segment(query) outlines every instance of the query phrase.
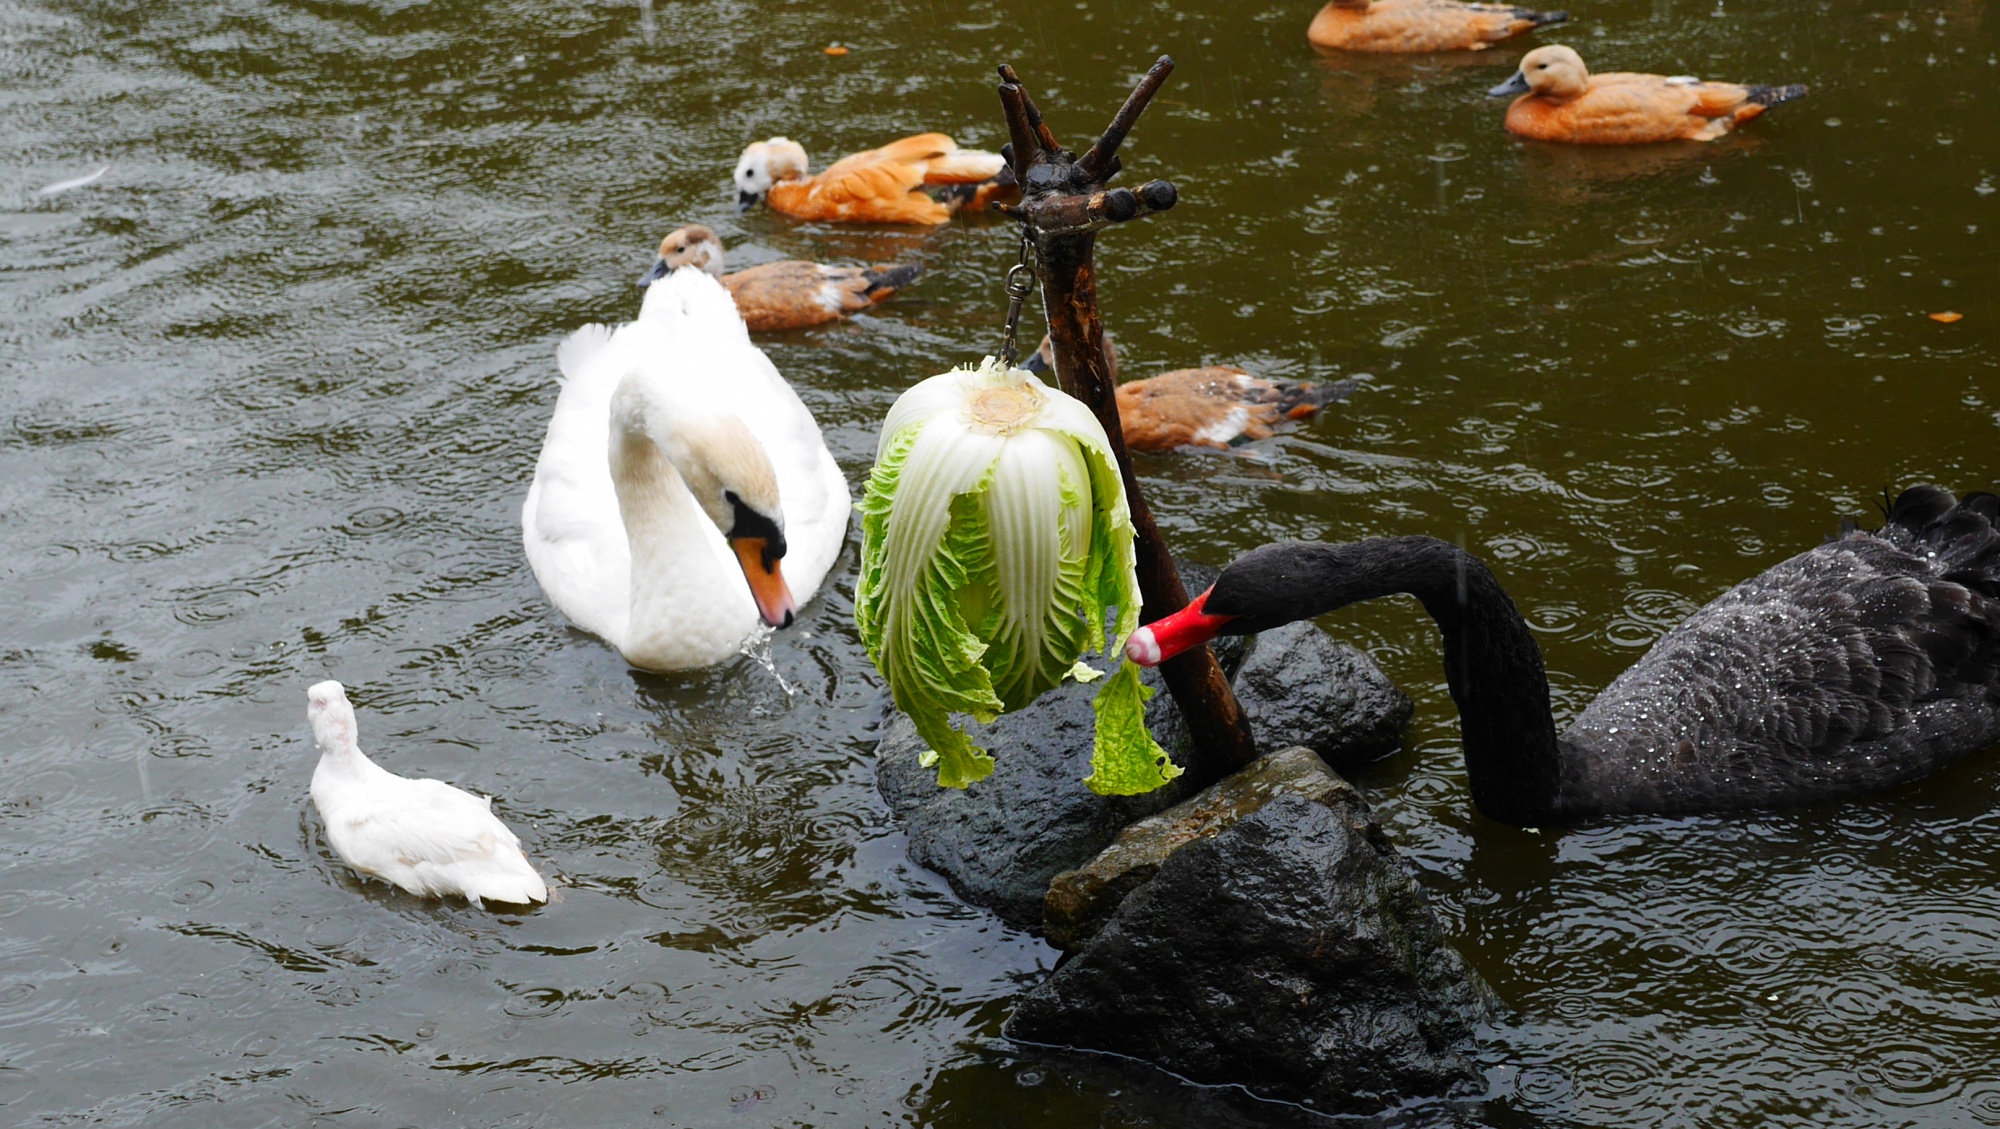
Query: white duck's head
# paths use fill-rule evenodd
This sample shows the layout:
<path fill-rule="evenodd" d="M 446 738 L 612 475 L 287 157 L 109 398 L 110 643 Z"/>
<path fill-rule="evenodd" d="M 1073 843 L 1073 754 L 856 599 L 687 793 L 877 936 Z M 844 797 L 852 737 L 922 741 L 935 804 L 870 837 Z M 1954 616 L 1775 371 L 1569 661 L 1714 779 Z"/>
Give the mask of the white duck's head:
<path fill-rule="evenodd" d="M 713 230 L 704 225 L 694 224 L 677 229 L 662 240 L 656 261 L 636 284 L 645 288 L 683 267 L 693 267 L 720 279 L 724 272 L 724 251 L 722 242 Z"/>
<path fill-rule="evenodd" d="M 739 212 L 746 211 L 763 201 L 775 182 L 804 178 L 808 168 L 808 157 L 802 145 L 783 137 L 774 137 L 766 141 L 751 144 L 742 153 L 733 173 Z"/>
<path fill-rule="evenodd" d="M 651 382 L 636 374 L 621 381 L 610 406 L 614 432 L 642 436 L 674 467 L 686 489 L 728 542 L 749 587 L 761 620 L 772 627 L 787 628 L 796 616 L 797 606 L 779 565 L 787 550 L 777 476 L 764 445 L 734 413 L 659 396 Z M 644 445 L 617 443 L 612 452 L 614 481 L 630 482 L 647 480 L 649 468 L 639 465 L 620 466 L 621 460 L 644 460 Z M 627 487 L 620 485 L 622 507 Z"/>
<path fill-rule="evenodd" d="M 1537 48 L 1525 54 L 1515 75 L 1506 82 L 1489 90 L 1487 95 L 1495 97 L 1529 94 L 1564 101 L 1582 96 L 1589 88 L 1589 72 L 1579 54 L 1568 46 L 1550 45 Z"/>
<path fill-rule="evenodd" d="M 308 688 L 308 719 L 312 728 L 316 745 L 322 757 L 342 758 L 359 751 L 355 714 L 341 682 L 327 679 Z"/>

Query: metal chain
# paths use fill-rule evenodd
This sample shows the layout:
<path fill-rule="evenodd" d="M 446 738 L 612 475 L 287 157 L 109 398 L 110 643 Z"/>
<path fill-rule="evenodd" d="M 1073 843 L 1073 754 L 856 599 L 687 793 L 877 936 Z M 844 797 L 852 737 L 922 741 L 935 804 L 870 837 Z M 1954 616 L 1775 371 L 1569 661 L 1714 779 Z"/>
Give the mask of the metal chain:
<path fill-rule="evenodd" d="M 1000 357 L 1001 364 L 1009 369 L 1015 367 L 1020 356 L 1017 336 L 1018 326 L 1024 302 L 1038 280 L 1034 266 L 1034 249 L 1031 240 L 1023 234 L 1019 262 L 1010 269 L 1005 279 L 1005 291 L 1009 299 L 1009 306 L 1004 326 Z"/>

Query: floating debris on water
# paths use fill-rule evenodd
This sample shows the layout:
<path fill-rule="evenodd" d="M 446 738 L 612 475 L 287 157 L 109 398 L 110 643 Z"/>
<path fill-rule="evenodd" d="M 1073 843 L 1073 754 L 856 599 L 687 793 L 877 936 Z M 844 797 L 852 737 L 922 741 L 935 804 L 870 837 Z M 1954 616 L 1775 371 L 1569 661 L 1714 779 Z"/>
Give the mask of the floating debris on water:
<path fill-rule="evenodd" d="M 106 174 L 112 166 L 108 164 L 85 176 L 55 182 L 40 189 L 38 194 L 42 196 L 50 196 L 91 184 Z"/>

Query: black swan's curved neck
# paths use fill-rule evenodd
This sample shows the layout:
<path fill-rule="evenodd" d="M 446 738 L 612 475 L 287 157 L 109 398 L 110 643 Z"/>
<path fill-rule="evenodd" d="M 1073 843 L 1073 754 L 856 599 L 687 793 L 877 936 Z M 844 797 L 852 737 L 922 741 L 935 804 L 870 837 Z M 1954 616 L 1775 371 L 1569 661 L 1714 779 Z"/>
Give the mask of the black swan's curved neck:
<path fill-rule="evenodd" d="M 1428 537 L 1397 537 L 1343 544 L 1293 543 L 1297 556 L 1269 580 L 1268 598 L 1276 598 L 1279 586 L 1308 603 L 1290 618 L 1313 617 L 1351 603 L 1403 592 L 1419 598 L 1441 631 L 1448 685 L 1459 712 L 1469 783 L 1475 805 L 1490 818 L 1518 825 L 1531 825 L 1562 816 L 1561 759 L 1542 654 L 1514 603 L 1481 561 L 1453 545 Z"/>

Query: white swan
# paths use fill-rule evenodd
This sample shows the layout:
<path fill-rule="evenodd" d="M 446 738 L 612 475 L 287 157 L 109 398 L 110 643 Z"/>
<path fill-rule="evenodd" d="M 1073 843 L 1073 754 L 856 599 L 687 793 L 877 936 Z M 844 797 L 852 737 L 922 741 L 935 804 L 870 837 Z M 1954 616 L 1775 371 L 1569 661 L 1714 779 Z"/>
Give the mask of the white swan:
<path fill-rule="evenodd" d="M 308 689 L 308 716 L 320 755 L 309 792 L 324 824 L 327 839 L 344 862 L 364 877 L 380 878 L 420 897 L 459 895 L 478 902 L 538 903 L 547 901 L 547 885 L 528 861 L 515 834 L 490 812 L 490 801 L 433 779 L 409 779 L 390 773 L 372 762 L 358 747 L 356 717 L 340 682 L 327 680 Z"/>
<path fill-rule="evenodd" d="M 525 553 L 545 593 L 568 620 L 613 644 L 633 666 L 655 670 L 693 669 L 728 660 L 765 624 L 782 628 L 818 589 L 844 542 L 851 503 L 847 485 L 805 404 L 753 343 L 727 289 L 700 269 L 669 270 L 663 262 L 641 282 L 650 283 L 637 320 L 615 329 L 595 324 L 576 331 L 557 348 L 563 384 L 522 513 Z"/>

